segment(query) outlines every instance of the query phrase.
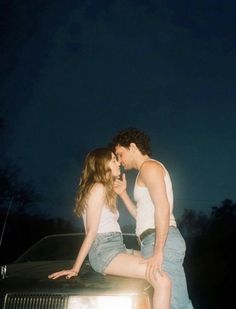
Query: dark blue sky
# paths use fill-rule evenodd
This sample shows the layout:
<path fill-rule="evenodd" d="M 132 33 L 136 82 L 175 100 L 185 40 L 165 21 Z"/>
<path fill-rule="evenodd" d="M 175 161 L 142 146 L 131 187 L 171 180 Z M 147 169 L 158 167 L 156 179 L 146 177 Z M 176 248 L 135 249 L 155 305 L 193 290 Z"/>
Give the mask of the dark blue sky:
<path fill-rule="evenodd" d="M 77 182 L 85 154 L 95 147 L 106 145 L 117 131 L 133 125 L 145 131 L 152 137 L 153 155 L 166 165 L 172 177 L 175 194 L 175 210 L 177 217 L 185 207 L 209 212 L 212 206 L 217 205 L 225 198 L 236 200 L 235 177 L 236 155 L 235 121 L 236 77 L 235 13 L 236 9 L 235 1 L 206 0 L 202 1 L 148 1 L 135 0 L 117 1 L 48 1 L 38 0 L 31 4 L 8 0 L 1 11 L 1 86 L 0 91 L 1 109 L 9 124 L 8 156 L 21 168 L 24 178 L 34 182 L 39 190 L 49 199 L 41 207 L 40 211 L 50 215 L 60 215 L 71 218 Z M 126 214 L 122 212 L 121 221 L 127 223 Z"/>

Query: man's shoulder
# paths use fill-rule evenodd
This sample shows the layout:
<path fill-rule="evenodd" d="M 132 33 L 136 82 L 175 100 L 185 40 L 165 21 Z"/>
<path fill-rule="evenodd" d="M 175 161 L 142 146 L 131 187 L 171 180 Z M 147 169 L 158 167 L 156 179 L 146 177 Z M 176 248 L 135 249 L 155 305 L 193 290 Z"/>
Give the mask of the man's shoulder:
<path fill-rule="evenodd" d="M 141 175 L 147 175 L 155 173 L 161 173 L 163 174 L 165 169 L 162 163 L 156 160 L 152 159 L 144 162 L 140 171 Z"/>
<path fill-rule="evenodd" d="M 144 169 L 153 168 L 163 169 L 164 167 L 164 165 L 159 161 L 155 159 L 148 159 L 150 160 L 146 160 L 143 164 L 142 168 Z"/>

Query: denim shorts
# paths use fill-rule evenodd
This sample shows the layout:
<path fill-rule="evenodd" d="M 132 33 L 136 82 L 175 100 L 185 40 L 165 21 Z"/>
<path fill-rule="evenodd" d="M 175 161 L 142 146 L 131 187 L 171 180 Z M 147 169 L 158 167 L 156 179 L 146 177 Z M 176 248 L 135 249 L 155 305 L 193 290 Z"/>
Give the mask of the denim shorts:
<path fill-rule="evenodd" d="M 127 251 L 126 247 L 123 242 L 123 237 L 121 233 L 119 232 L 111 232 L 107 233 L 99 233 L 96 237 L 89 252 L 89 260 L 92 267 L 95 271 L 104 274 L 104 272 L 106 268 L 116 255 L 120 254 L 121 253 L 126 253 Z"/>

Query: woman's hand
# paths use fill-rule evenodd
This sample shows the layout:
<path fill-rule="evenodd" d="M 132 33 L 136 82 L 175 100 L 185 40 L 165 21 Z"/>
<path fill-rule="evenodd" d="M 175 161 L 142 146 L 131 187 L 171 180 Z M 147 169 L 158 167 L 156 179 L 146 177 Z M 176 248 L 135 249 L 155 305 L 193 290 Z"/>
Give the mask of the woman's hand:
<path fill-rule="evenodd" d="M 78 276 L 78 272 L 72 269 L 68 270 L 64 270 L 57 272 L 53 273 L 47 277 L 50 279 L 54 279 L 53 280 L 63 276 L 66 276 L 66 279 L 70 279 L 70 278 Z"/>
<path fill-rule="evenodd" d="M 125 174 L 122 174 L 122 180 L 118 179 L 117 178 L 114 182 L 114 184 L 113 188 L 116 194 L 121 195 L 126 191 L 127 187 L 127 183 L 126 179 Z"/>

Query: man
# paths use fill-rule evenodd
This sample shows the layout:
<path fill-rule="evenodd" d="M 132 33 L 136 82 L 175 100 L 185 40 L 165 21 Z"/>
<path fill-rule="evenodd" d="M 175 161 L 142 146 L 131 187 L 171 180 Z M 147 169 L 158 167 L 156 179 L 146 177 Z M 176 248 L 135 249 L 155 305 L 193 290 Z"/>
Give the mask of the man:
<path fill-rule="evenodd" d="M 164 166 L 158 161 L 151 159 L 150 138 L 144 133 L 134 128 L 130 128 L 120 132 L 113 139 L 112 143 L 116 154 L 119 161 L 126 170 L 135 169 L 139 171 L 136 180 L 134 190 L 134 197 L 136 204 L 135 206 L 127 194 L 125 175 L 123 175 L 123 179 L 115 182 L 115 190 L 120 196 L 130 213 L 136 220 L 136 232 L 141 244 L 141 252 L 147 264 L 147 277 L 156 272 L 162 273 L 163 270 L 169 274 L 172 282 L 172 286 L 171 309 L 194 309 L 188 295 L 185 273 L 183 267 L 183 262 L 185 254 L 185 242 L 178 229 L 176 223 L 173 213 L 173 194 L 171 180 L 168 172 Z"/>

